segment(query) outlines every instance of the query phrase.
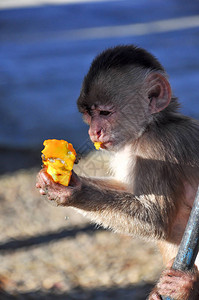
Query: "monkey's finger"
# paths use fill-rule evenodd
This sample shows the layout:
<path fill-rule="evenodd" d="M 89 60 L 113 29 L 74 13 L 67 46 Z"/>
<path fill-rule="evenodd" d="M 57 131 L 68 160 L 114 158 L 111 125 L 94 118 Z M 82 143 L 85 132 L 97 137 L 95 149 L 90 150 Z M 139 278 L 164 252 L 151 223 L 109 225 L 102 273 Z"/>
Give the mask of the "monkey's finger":
<path fill-rule="evenodd" d="M 161 278 L 160 279 L 157 285 L 158 289 L 159 288 L 164 285 L 170 285 L 170 286 L 174 285 L 178 282 L 180 281 L 181 277 L 173 277 L 169 276 L 165 276 Z"/>
<path fill-rule="evenodd" d="M 178 287 L 180 282 L 181 284 L 181 277 L 175 277 L 167 276 L 163 276 L 165 277 L 161 277 L 157 285 L 158 291 L 159 291 L 161 295 L 162 293 L 162 288 L 164 292 L 164 290 L 167 290 L 172 291 L 176 289 L 177 285 Z"/>
<path fill-rule="evenodd" d="M 171 289 L 171 291 L 174 287 L 175 289 L 176 284 L 179 283 L 179 280 L 176 280 L 176 278 L 172 278 L 172 280 L 167 280 L 165 279 L 164 281 L 160 282 L 157 284 L 158 290 L 162 288 Z"/>
<path fill-rule="evenodd" d="M 149 296 L 150 297 L 146 299 L 150 300 L 161 300 L 160 295 L 159 297 L 158 293 L 154 292 L 156 293 L 154 293 Z"/>
<path fill-rule="evenodd" d="M 53 201 L 57 201 L 58 200 L 58 196 L 57 196 L 53 194 L 49 195 L 48 196 L 48 200 Z"/>
<path fill-rule="evenodd" d="M 177 270 L 175 270 L 171 268 L 172 269 L 168 269 L 164 270 L 161 277 L 182 277 L 185 273 L 181 271 Z"/>
<path fill-rule="evenodd" d="M 40 189 L 39 191 L 41 195 L 46 195 L 47 193 L 44 189 Z"/>
<path fill-rule="evenodd" d="M 41 170 L 39 174 L 40 178 L 41 181 L 46 185 L 51 185 L 52 183 L 52 179 L 48 173 L 47 174 L 46 170 Z"/>
<path fill-rule="evenodd" d="M 182 290 L 185 294 L 185 292 L 189 292 L 192 288 L 193 290 L 193 285 L 190 281 L 183 278 L 174 277 L 170 277 L 170 279 L 163 281 L 158 283 L 157 288 L 158 288 L 158 292 L 162 295 L 167 295 L 175 299 L 179 299 L 178 298 L 176 295 L 182 294 Z M 186 298 L 181 298 L 184 299 Z"/>
<path fill-rule="evenodd" d="M 175 282 L 176 283 L 170 282 L 166 282 L 162 283 L 160 285 L 160 282 L 157 286 L 159 294 L 164 295 L 173 296 L 177 289 L 177 283 Z"/>
<path fill-rule="evenodd" d="M 41 188 L 41 185 L 38 183 L 36 183 L 36 188 Z"/>

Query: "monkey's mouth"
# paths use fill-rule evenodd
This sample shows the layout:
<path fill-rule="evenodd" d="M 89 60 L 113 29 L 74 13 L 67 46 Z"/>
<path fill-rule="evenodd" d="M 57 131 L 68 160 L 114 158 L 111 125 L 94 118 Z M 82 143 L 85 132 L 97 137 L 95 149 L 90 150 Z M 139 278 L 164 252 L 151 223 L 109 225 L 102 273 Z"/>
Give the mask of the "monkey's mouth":
<path fill-rule="evenodd" d="M 100 148 L 105 149 L 110 149 L 108 148 L 112 147 L 113 143 L 112 141 L 105 141 L 107 142 L 102 142 L 101 146 L 100 147 Z"/>
<path fill-rule="evenodd" d="M 92 142 L 95 146 L 96 142 L 98 144 L 99 142 L 100 146 L 100 149 L 105 149 L 109 150 L 113 146 L 114 142 L 113 140 L 107 140 L 109 139 L 105 140 L 95 140 L 91 139 Z"/>

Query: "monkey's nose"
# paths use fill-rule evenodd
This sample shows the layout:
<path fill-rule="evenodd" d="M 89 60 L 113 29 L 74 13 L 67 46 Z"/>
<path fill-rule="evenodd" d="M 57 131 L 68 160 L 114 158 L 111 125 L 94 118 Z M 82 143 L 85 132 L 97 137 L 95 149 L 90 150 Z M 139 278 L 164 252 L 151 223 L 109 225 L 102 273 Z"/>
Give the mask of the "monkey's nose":
<path fill-rule="evenodd" d="M 95 135 L 98 139 L 100 137 L 102 133 L 101 128 L 100 130 L 96 130 L 95 133 Z"/>
<path fill-rule="evenodd" d="M 96 129 L 92 130 L 94 129 L 89 129 L 89 131 L 88 132 L 92 140 L 98 141 L 98 140 L 102 134 L 102 130 L 100 129 Z"/>

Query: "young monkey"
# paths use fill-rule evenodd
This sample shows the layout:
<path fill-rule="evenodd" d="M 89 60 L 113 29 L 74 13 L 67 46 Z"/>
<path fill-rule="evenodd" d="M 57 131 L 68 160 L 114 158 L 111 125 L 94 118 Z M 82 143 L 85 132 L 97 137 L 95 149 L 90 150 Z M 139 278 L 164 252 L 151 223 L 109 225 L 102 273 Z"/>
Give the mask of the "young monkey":
<path fill-rule="evenodd" d="M 166 72 L 157 59 L 145 50 L 131 45 L 107 49 L 95 58 L 84 80 L 77 104 L 85 122 L 89 125 L 89 134 L 92 141 L 101 143 L 101 148 L 111 152 L 111 166 L 113 177 L 107 180 L 82 177 L 73 172 L 69 186 L 67 187 L 54 183 L 44 168 L 38 175 L 37 187 L 42 195 L 62 206 L 76 207 L 95 222 L 120 233 L 136 236 L 146 237 L 158 242 L 165 264 L 175 257 L 192 207 L 199 181 L 199 122 L 178 113 L 179 106 L 177 98 L 173 96 Z M 162 274 L 158 283 L 148 299 L 160 299 L 160 295 L 166 295 L 177 300 L 194 300 L 199 299 L 199 278 L 197 268 L 190 272 L 173 271 L 170 265 Z"/>

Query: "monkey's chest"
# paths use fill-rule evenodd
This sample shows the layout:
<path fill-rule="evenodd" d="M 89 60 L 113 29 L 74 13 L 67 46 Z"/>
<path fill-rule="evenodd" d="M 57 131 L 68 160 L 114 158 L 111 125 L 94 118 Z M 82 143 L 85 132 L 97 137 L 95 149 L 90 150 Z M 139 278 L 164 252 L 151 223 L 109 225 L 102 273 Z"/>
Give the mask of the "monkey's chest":
<path fill-rule="evenodd" d="M 126 146 L 126 147 L 115 154 L 112 158 L 110 163 L 110 167 L 114 176 L 115 179 L 121 182 L 132 185 L 133 177 L 133 172 L 135 161 L 133 155 L 132 157 L 132 152 L 129 146 Z"/>

